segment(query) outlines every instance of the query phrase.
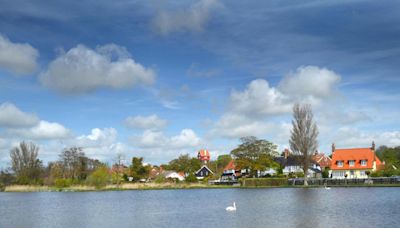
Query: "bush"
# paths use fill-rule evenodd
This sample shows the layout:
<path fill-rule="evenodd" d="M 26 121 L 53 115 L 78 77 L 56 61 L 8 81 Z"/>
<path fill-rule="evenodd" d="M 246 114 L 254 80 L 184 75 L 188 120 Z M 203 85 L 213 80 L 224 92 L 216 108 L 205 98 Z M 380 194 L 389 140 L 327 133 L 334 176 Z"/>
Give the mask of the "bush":
<path fill-rule="evenodd" d="M 166 182 L 166 178 L 162 175 L 158 175 L 155 179 L 155 183 L 162 183 Z"/>
<path fill-rule="evenodd" d="M 98 189 L 102 188 L 106 186 L 110 179 L 110 175 L 107 168 L 107 167 L 102 166 L 104 167 L 99 167 L 91 174 L 87 180 L 87 183 L 97 188 Z"/>
<path fill-rule="evenodd" d="M 198 181 L 195 175 L 193 174 L 189 174 L 185 179 L 185 181 L 189 183 L 193 183 Z"/>
<path fill-rule="evenodd" d="M 56 178 L 54 182 L 55 187 L 59 188 L 63 188 L 70 187 L 72 185 L 73 181 L 72 179 Z"/>
<path fill-rule="evenodd" d="M 251 178 L 247 179 L 242 179 L 242 186 L 247 187 L 254 187 L 273 186 L 284 186 L 288 184 L 288 179 L 284 178 Z"/>

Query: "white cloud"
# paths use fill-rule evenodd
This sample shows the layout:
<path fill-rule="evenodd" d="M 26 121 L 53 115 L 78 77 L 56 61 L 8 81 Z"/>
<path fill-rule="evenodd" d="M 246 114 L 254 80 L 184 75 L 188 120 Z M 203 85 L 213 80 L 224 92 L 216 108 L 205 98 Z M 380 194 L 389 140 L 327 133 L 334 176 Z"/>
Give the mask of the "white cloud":
<path fill-rule="evenodd" d="M 383 145 L 390 146 L 400 146 L 400 131 L 383 131 L 379 132 L 375 131 L 374 133 L 362 131 L 356 128 L 347 127 L 343 127 L 338 129 L 333 139 L 337 147 L 337 148 L 356 147 L 369 147 L 373 140 L 377 146 Z"/>
<path fill-rule="evenodd" d="M 297 70 L 286 75 L 280 83 L 278 88 L 283 93 L 294 98 L 299 97 L 302 99 L 309 99 L 313 104 L 313 101 L 317 101 L 320 99 L 326 98 L 332 95 L 335 91 L 336 86 L 341 81 L 341 76 L 332 71 L 325 68 L 320 68 L 316 66 L 300 66 Z"/>
<path fill-rule="evenodd" d="M 0 34 L 0 67 L 10 71 L 16 74 L 29 74 L 33 72 L 37 69 L 37 59 L 39 55 L 38 51 L 30 45 L 26 43 L 22 44 L 23 43 L 14 43 L 5 37 Z"/>
<path fill-rule="evenodd" d="M 123 89 L 132 87 L 136 85 L 148 85 L 153 83 L 155 79 L 155 73 L 152 69 L 144 67 L 132 59 L 125 48 L 112 44 L 100 46 L 93 50 L 81 45 L 79 45 L 62 54 L 50 63 L 47 70 L 41 73 L 40 78 L 41 83 L 45 86 L 64 93 L 83 93 L 92 91 L 101 88 Z"/>
<path fill-rule="evenodd" d="M 167 137 L 163 132 L 159 131 L 148 130 L 144 131 L 142 135 L 137 136 L 133 136 L 131 139 L 132 145 L 143 148 L 155 148 L 174 149 L 178 149 L 195 147 L 200 145 L 201 140 L 192 129 L 183 129 L 177 136 Z"/>
<path fill-rule="evenodd" d="M 185 9 L 178 10 L 167 12 L 169 11 L 160 11 L 156 16 L 152 22 L 155 30 L 162 35 L 167 35 L 170 33 L 180 31 L 190 31 L 199 32 L 203 31 L 206 24 L 210 18 L 210 13 L 213 9 L 223 6 L 218 0 L 201 0 L 196 3 Z"/>
<path fill-rule="evenodd" d="M 87 147 L 94 148 L 102 147 L 106 146 L 110 146 L 116 141 L 117 137 L 118 134 L 116 129 L 112 128 L 105 128 L 103 129 L 95 128 L 93 129 L 92 129 L 90 134 L 78 136 L 74 141 L 75 144 L 77 144 L 76 146 L 87 148 Z"/>
<path fill-rule="evenodd" d="M 36 114 L 30 113 L 26 113 L 22 111 L 12 103 L 4 103 L 0 105 L 0 127 L 14 128 L 31 127 L 39 123 L 39 119 Z"/>
<path fill-rule="evenodd" d="M 269 86 L 268 81 L 261 79 L 257 79 L 250 82 L 244 91 L 233 91 L 230 96 L 230 108 L 232 112 L 250 115 L 274 115 L 286 113 L 290 112 L 292 108 L 292 105 L 285 95 L 275 88 Z"/>
<path fill-rule="evenodd" d="M 172 148 L 177 148 L 194 147 L 199 145 L 201 141 L 200 139 L 195 133 L 192 129 L 183 129 L 180 133 L 179 135 L 171 137 L 170 144 Z"/>
<path fill-rule="evenodd" d="M 24 129 L 10 129 L 7 131 L 7 135 L 14 137 L 18 137 L 26 139 L 43 140 L 48 140 L 63 139 L 71 137 L 72 134 L 71 134 L 70 130 L 66 128 L 62 125 L 58 123 L 43 121 L 45 120 L 41 120 L 36 126 L 30 128 Z"/>
<path fill-rule="evenodd" d="M 157 115 L 153 114 L 154 115 L 146 116 L 141 116 L 129 117 L 125 119 L 125 123 L 127 127 L 131 128 L 142 129 L 158 129 L 163 128 L 167 125 L 167 121 L 158 117 Z"/>

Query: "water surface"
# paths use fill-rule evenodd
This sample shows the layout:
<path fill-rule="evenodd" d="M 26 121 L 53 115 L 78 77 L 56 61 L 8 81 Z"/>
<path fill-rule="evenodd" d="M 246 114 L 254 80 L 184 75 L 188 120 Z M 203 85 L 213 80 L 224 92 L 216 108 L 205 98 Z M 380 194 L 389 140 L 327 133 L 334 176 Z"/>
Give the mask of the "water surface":
<path fill-rule="evenodd" d="M 334 188 L 327 190 L 320 188 L 313 189 L 291 188 L 251 189 L 202 189 L 180 190 L 160 190 L 92 192 L 48 192 L 26 193 L 0 193 L 0 227 L 400 227 L 400 188 Z M 226 212 L 224 208 L 231 204 L 235 200 L 237 207 L 237 212 Z"/>

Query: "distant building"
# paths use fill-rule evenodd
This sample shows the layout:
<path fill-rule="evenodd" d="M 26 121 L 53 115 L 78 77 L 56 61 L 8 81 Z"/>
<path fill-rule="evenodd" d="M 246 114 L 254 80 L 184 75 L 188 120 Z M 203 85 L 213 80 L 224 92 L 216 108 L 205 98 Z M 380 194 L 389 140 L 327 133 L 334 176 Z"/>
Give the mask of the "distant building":
<path fill-rule="evenodd" d="M 181 181 L 185 180 L 184 174 L 183 173 L 179 173 L 174 171 L 165 171 L 161 174 L 167 179 L 172 179 Z"/>
<path fill-rule="evenodd" d="M 315 152 L 313 156 L 312 155 L 312 160 L 317 163 L 320 167 L 322 171 L 323 170 L 326 168 L 330 168 L 331 166 L 331 161 L 332 159 L 328 156 L 323 153 L 321 153 Z"/>
<path fill-rule="evenodd" d="M 195 175 L 197 179 L 204 179 L 206 177 L 210 176 L 214 174 L 211 169 L 210 169 L 205 165 L 203 165 L 199 170 L 195 172 Z"/>
<path fill-rule="evenodd" d="M 242 174 L 241 175 L 241 170 L 236 167 L 235 160 L 232 159 L 224 169 L 222 174 L 221 177 L 221 181 L 228 181 L 237 180 Z"/>
<path fill-rule="evenodd" d="M 354 148 L 340 149 L 336 149 L 335 144 L 332 144 L 332 154 L 331 177 L 339 179 L 346 178 L 368 178 L 367 172 L 371 173 L 381 168 L 382 163 L 375 153 L 375 143 L 373 142 L 371 148 Z"/>
<path fill-rule="evenodd" d="M 282 168 L 282 172 L 283 174 L 288 176 L 290 174 L 300 173 L 304 173 L 303 166 L 301 160 L 302 160 L 300 155 L 294 155 L 290 153 L 289 149 L 285 149 L 283 153 L 283 156 L 277 157 L 274 159 Z M 321 168 L 318 163 L 312 160 L 309 167 L 308 172 L 308 177 L 321 177 L 322 175 Z"/>
<path fill-rule="evenodd" d="M 209 151 L 205 149 L 200 149 L 202 150 L 198 151 L 198 156 L 197 154 L 198 159 L 203 163 L 201 164 L 207 164 L 210 160 L 210 155 Z"/>

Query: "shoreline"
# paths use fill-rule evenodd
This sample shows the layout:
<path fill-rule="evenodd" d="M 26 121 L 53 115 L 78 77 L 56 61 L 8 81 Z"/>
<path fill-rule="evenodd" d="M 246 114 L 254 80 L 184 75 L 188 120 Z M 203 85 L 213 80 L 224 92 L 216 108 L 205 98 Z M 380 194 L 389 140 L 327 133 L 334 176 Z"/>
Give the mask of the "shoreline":
<path fill-rule="evenodd" d="M 14 185 L 6 186 L 3 192 L 91 192 L 114 191 L 143 190 L 163 190 L 206 189 L 255 189 L 278 188 L 324 188 L 324 186 L 311 185 L 307 186 L 300 186 L 302 185 L 294 186 L 290 185 L 272 186 L 242 186 L 220 185 L 194 184 L 179 184 L 165 183 L 161 184 L 149 183 L 146 184 L 142 183 L 129 183 L 125 184 L 121 184 L 119 188 L 115 185 L 108 185 L 103 188 L 97 189 L 93 186 L 81 185 L 77 185 L 63 188 L 59 188 L 51 186 L 20 185 Z M 387 187 L 400 187 L 400 184 L 377 184 L 373 185 L 348 185 L 328 186 L 334 188 L 353 188 L 358 187 L 362 188 Z"/>

